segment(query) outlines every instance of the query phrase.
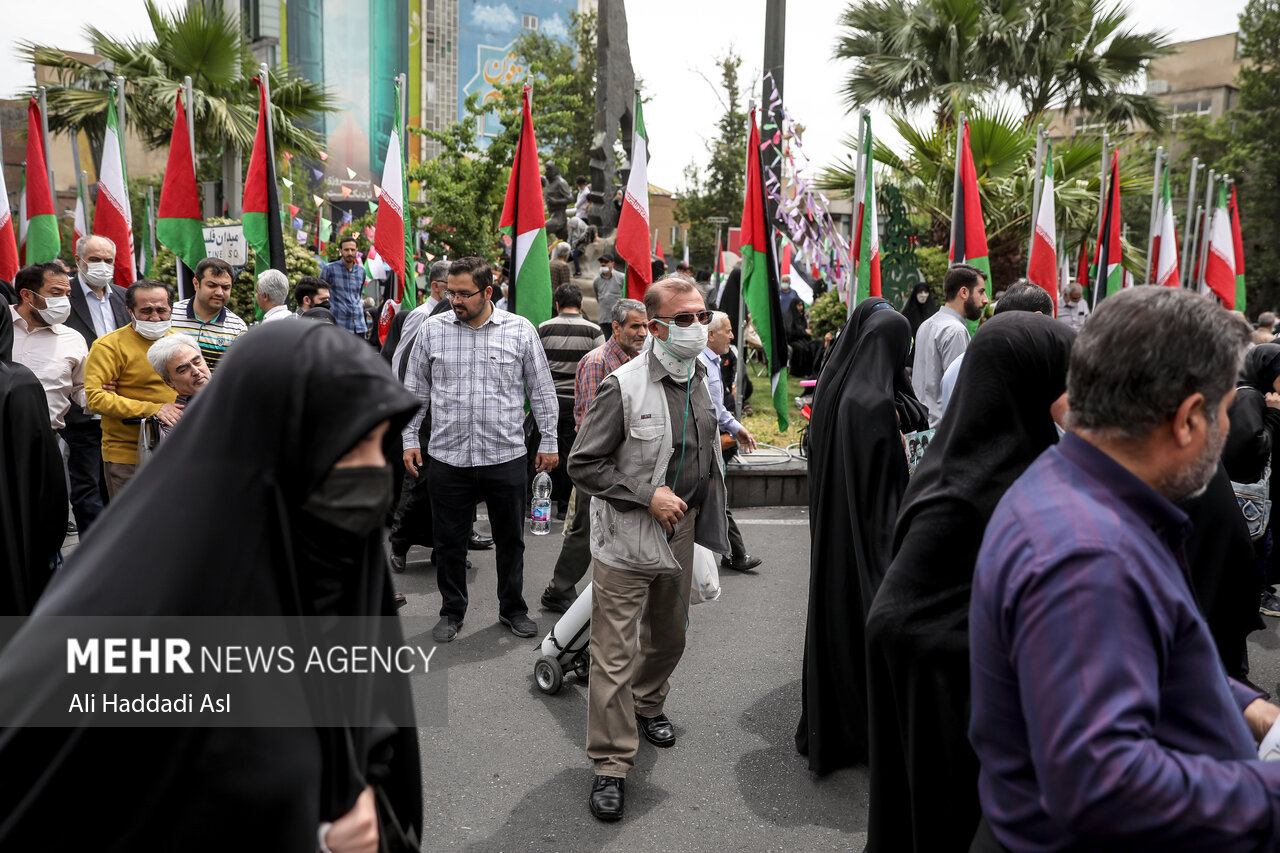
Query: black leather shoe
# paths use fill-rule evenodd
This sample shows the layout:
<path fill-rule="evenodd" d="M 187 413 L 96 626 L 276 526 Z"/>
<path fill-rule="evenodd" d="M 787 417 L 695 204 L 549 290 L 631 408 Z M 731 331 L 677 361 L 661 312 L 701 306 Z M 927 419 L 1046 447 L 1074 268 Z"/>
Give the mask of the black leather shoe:
<path fill-rule="evenodd" d="M 395 573 L 405 573 L 407 566 L 407 554 L 399 554 L 392 550 L 390 557 L 390 564 L 391 570 Z"/>
<path fill-rule="evenodd" d="M 722 558 L 721 567 L 742 572 L 750 571 L 760 566 L 763 561 L 761 558 L 747 554 L 743 554 L 732 558 Z"/>
<path fill-rule="evenodd" d="M 455 620 L 443 616 L 432 630 L 432 635 L 434 640 L 441 643 L 446 643 L 454 640 L 463 624 L 461 620 Z"/>
<path fill-rule="evenodd" d="M 567 600 L 556 596 L 549 588 L 541 594 L 540 603 L 543 610 L 558 613 L 565 613 L 573 603 L 573 600 Z"/>
<path fill-rule="evenodd" d="M 622 818 L 624 809 L 624 779 L 596 774 L 590 796 L 589 803 L 592 814 L 599 820 L 609 822 L 616 821 Z"/>
<path fill-rule="evenodd" d="M 676 740 L 671 721 L 663 713 L 651 718 L 636 714 L 636 718 L 639 730 L 649 742 L 658 747 L 665 748 L 673 746 Z"/>
<path fill-rule="evenodd" d="M 468 543 L 468 550 L 487 550 L 492 548 L 494 544 L 493 538 L 480 535 L 473 531 L 470 536 Z"/>

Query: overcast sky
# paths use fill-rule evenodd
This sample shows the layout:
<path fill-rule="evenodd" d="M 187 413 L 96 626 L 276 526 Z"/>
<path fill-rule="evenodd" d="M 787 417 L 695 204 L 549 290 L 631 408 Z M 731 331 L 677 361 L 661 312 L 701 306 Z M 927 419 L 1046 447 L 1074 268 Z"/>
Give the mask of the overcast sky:
<path fill-rule="evenodd" d="M 705 141 L 715 134 L 715 121 L 722 111 L 714 90 L 698 73 L 716 81 L 715 59 L 731 47 L 743 57 L 743 77 L 758 84 L 763 60 L 764 0 L 626 0 L 633 65 L 652 100 L 644 109 L 651 150 L 650 182 L 674 191 L 683 185 L 683 170 L 692 158 L 705 163 Z M 807 129 L 803 139 L 804 151 L 817 167 L 843 156 L 842 138 L 853 130 L 853 119 L 845 110 L 837 93 L 846 68 L 829 59 L 837 32 L 835 24 L 844 0 L 790 0 L 786 28 L 785 95 L 788 109 Z M 8 2 L 0 42 L 0 97 L 12 97 L 31 83 L 31 70 L 17 58 L 17 42 L 27 39 L 81 51 L 89 46 L 80 29 L 89 19 L 106 32 L 119 36 L 145 34 L 149 29 L 142 0 L 110 0 L 110 17 L 104 16 L 102 0 L 42 0 L 38 3 Z M 1129 4 L 1134 24 L 1145 29 L 1168 29 L 1175 40 L 1190 40 L 1234 31 L 1245 0 L 1224 0 L 1206 5 L 1202 0 L 1135 0 Z M 873 113 L 873 126 L 880 137 L 886 124 Z M 159 0 L 162 7 L 186 5 L 180 0 Z"/>

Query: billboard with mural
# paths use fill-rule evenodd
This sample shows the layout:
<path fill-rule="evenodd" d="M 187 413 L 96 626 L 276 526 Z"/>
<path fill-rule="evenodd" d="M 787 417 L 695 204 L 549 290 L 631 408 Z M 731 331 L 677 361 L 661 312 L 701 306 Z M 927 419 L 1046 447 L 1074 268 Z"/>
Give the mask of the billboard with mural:
<path fill-rule="evenodd" d="M 459 0 L 458 99 L 458 119 L 464 118 L 466 98 L 473 93 L 478 93 L 481 101 L 497 97 L 496 86 L 521 79 L 528 73 L 513 50 L 514 41 L 526 30 L 537 30 L 558 39 L 568 40 L 571 13 L 578 11 L 577 0 Z M 482 144 L 502 131 L 497 116 L 489 116 L 480 131 Z"/>

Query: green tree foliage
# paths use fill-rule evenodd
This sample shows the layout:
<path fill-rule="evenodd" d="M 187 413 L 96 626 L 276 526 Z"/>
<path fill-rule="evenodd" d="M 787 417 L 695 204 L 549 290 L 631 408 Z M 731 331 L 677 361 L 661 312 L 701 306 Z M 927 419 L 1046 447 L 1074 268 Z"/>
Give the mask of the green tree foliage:
<path fill-rule="evenodd" d="M 717 93 L 725 110 L 717 123 L 717 135 L 706 144 L 710 160 L 704 171 L 691 162 L 684 171 L 686 189 L 676 197 L 675 214 L 677 221 L 689 222 L 690 261 L 696 267 L 713 269 L 717 227 L 724 229 L 729 226 L 715 226 L 706 221 L 708 217 L 726 217 L 732 227 L 741 220 L 743 203 L 748 116 L 741 104 L 742 98 L 739 75 L 742 58 L 731 50 L 717 59 L 722 90 Z"/>
<path fill-rule="evenodd" d="M 1125 7 L 1106 0 L 1037 0 L 1029 5 L 1006 0 L 875 0 L 848 4 L 839 21 L 843 31 L 835 46 L 834 58 L 855 63 L 845 82 L 844 96 L 850 108 L 876 102 L 904 112 L 921 107 L 932 107 L 939 123 L 951 124 L 957 111 L 1011 92 L 1021 99 L 1025 111 L 1035 116 L 1051 108 L 1079 107 L 1118 125 L 1133 120 L 1158 129 L 1163 125 L 1163 110 L 1152 96 L 1134 93 L 1149 60 L 1169 53 L 1168 40 L 1161 32 L 1137 32 L 1128 25 Z"/>
<path fill-rule="evenodd" d="M 543 152 L 559 166 L 571 186 L 577 175 L 590 175 L 590 151 L 593 143 L 595 110 L 597 15 L 593 10 L 582 14 L 570 13 L 569 42 L 554 38 L 539 30 L 525 31 L 515 44 L 515 49 L 531 74 L 534 87 L 534 107 L 538 141 Z"/>
<path fill-rule="evenodd" d="M 828 333 L 833 333 L 846 323 L 848 311 L 847 306 L 840 300 L 838 291 L 833 288 L 820 296 L 813 302 L 809 312 L 809 325 L 813 340 L 820 340 Z"/>
<path fill-rule="evenodd" d="M 243 39 L 237 22 L 212 4 L 192 3 L 171 14 L 161 11 L 153 0 L 147 0 L 146 7 L 153 33 L 138 39 L 117 40 L 91 25 L 83 29 L 94 53 L 108 60 L 106 67 L 97 67 L 56 48 L 29 42 L 21 44 L 24 58 L 53 72 L 58 84 L 46 87 L 51 132 L 86 132 L 97 157 L 105 130 L 110 87 L 117 75 L 125 77 L 127 122 L 152 147 L 168 147 L 172 130 L 177 92 L 185 76 L 193 77 L 196 144 L 203 172 L 216 171 L 217 158 L 239 150 L 247 159 L 256 129 L 259 95 L 250 79 L 258 74 L 258 62 Z M 319 138 L 312 129 L 325 114 L 337 110 L 336 100 L 326 89 L 283 68 L 269 70 L 277 153 L 287 151 L 313 157 L 322 149 Z"/>

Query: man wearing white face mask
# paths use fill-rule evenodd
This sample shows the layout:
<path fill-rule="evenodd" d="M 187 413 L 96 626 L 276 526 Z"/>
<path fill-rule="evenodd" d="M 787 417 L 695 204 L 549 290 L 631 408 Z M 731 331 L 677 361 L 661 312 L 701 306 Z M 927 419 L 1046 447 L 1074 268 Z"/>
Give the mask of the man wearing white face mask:
<path fill-rule="evenodd" d="M 671 747 L 677 738 L 664 710 L 670 678 L 683 653 L 695 542 L 723 555 L 728 555 L 725 488 L 716 415 L 709 395 L 703 352 L 711 319 L 700 292 L 691 280 L 675 275 L 652 284 L 644 299 L 652 345 L 605 378 L 583 420 L 568 460 L 568 472 L 581 493 L 589 494 L 593 580 L 587 748 L 596 774 L 588 805 L 599 820 L 614 821 L 623 816 L 624 779 L 635 762 L 640 733 L 656 747 Z"/>
<path fill-rule="evenodd" d="M 78 240 L 75 247 L 76 265 L 70 276 L 71 314 L 65 324 L 80 334 L 89 349 L 97 338 L 129 324 L 130 318 L 124 302 L 124 289 L 114 284 L 115 245 L 108 237 L 89 235 Z M 60 435 L 69 448 L 68 468 L 70 483 L 70 498 L 78 531 L 82 537 L 103 509 L 107 498 L 102 472 L 100 416 L 88 412 L 76 404 L 68 410 Z"/>
<path fill-rule="evenodd" d="M 171 294 L 162 282 L 143 279 L 132 284 L 126 294 L 126 304 L 134 319 L 132 323 L 98 339 L 90 351 L 85 370 L 85 383 L 89 409 L 102 415 L 102 455 L 108 492 L 113 500 L 136 471 L 138 426 L 124 421 L 155 416 L 166 426 L 173 426 L 181 416 L 182 406 L 176 403 L 176 394 L 153 369 L 146 355 L 152 342 L 170 334 Z M 105 390 L 104 386 L 113 387 L 114 391 Z"/>
<path fill-rule="evenodd" d="M 71 405 L 83 406 L 85 402 L 84 367 L 88 349 L 81 337 L 64 324 L 70 312 L 68 277 L 56 263 L 40 263 L 21 268 L 15 276 L 14 287 L 22 302 L 11 308 L 14 337 L 12 360 L 27 366 L 42 384 L 47 398 L 50 424 L 53 430 L 60 430 Z"/>

